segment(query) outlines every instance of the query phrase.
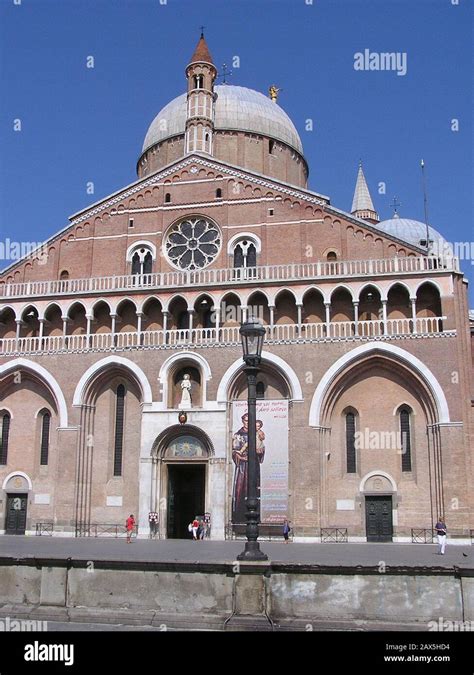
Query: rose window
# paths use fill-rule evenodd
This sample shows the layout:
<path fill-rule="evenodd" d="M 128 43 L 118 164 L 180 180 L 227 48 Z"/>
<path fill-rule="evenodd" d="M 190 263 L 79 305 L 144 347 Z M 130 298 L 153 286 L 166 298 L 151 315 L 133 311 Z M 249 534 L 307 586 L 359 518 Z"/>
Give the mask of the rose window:
<path fill-rule="evenodd" d="M 220 232 L 215 224 L 203 218 L 190 218 L 175 224 L 168 233 L 165 244 L 166 253 L 171 263 L 180 269 L 193 270 L 200 269 L 211 263 L 218 254 L 221 242 Z"/>

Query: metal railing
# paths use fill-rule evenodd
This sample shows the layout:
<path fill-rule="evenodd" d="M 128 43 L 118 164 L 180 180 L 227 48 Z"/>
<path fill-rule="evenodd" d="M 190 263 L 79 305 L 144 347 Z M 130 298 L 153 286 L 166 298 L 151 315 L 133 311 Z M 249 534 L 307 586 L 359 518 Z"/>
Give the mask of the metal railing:
<path fill-rule="evenodd" d="M 0 339 L 0 355 L 44 353 L 78 353 L 90 351 L 118 351 L 140 349 L 162 349 L 187 347 L 231 346 L 240 345 L 239 326 L 230 327 L 161 330 L 128 332 L 46 336 L 40 337 L 12 337 Z M 454 334 L 454 331 L 444 331 L 442 326 L 447 317 L 425 317 L 414 320 L 409 318 L 363 321 L 341 321 L 326 323 L 279 324 L 265 327 L 266 332 L 265 343 L 282 344 L 364 339 L 382 339 L 395 336 Z"/>
<path fill-rule="evenodd" d="M 52 522 L 37 522 L 36 525 L 36 536 L 40 536 L 44 535 L 51 536 L 53 535 L 54 527 L 54 523 Z"/>
<path fill-rule="evenodd" d="M 321 528 L 320 533 L 321 539 L 321 543 L 348 543 L 348 528 Z"/>
<path fill-rule="evenodd" d="M 283 540 L 283 521 L 281 524 L 277 523 L 259 523 L 259 539 L 271 541 L 272 540 Z M 225 528 L 225 539 L 246 540 L 246 523 L 228 523 Z M 290 529 L 289 538 L 293 539 L 293 529 Z"/>
<path fill-rule="evenodd" d="M 411 530 L 411 535 L 412 543 L 425 543 L 430 544 L 434 543 L 434 534 L 433 529 L 429 528 L 421 528 L 417 529 L 413 528 Z"/>
<path fill-rule="evenodd" d="M 118 538 L 127 536 L 127 532 L 124 524 L 96 523 L 89 524 L 81 524 L 76 527 L 76 537 L 82 537 L 86 536 L 95 537 L 109 537 Z M 137 526 L 135 526 L 132 533 L 133 538 L 137 536 Z"/>
<path fill-rule="evenodd" d="M 260 284 L 276 282 L 327 279 L 341 277 L 371 277 L 395 274 L 399 275 L 423 272 L 459 272 L 459 263 L 457 258 L 449 256 L 423 256 L 419 257 L 398 257 L 378 259 L 343 261 L 328 261 L 261 266 L 249 268 L 229 268 L 160 272 L 138 275 L 119 275 L 74 279 L 16 282 L 0 281 L 0 299 L 19 297 L 38 297 L 87 294 L 101 294 L 109 292 L 191 287 L 203 287 L 215 285 L 256 283 Z"/>

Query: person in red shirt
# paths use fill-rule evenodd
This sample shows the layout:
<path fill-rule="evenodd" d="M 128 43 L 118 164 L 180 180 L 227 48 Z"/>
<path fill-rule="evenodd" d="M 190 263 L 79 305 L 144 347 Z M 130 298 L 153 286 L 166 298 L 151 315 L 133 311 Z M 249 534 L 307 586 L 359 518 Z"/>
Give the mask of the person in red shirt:
<path fill-rule="evenodd" d="M 126 521 L 127 543 L 131 543 L 131 539 L 133 531 L 135 524 L 135 520 L 133 515 L 132 513 Z"/>
<path fill-rule="evenodd" d="M 192 526 L 193 540 L 197 540 L 198 538 L 197 534 L 199 526 L 199 522 L 196 517 L 192 522 Z"/>

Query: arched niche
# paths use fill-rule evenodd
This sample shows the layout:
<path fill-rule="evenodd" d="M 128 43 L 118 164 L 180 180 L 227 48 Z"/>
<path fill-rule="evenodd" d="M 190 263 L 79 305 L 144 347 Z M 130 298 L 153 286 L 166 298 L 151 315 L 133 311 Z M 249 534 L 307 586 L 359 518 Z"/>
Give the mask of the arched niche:
<path fill-rule="evenodd" d="M 259 399 L 290 399 L 290 392 L 288 384 L 279 371 L 269 364 L 262 364 L 259 368 L 259 373 L 257 377 L 257 392 Z M 247 400 L 247 377 L 243 370 L 237 373 L 229 389 L 229 400 Z"/>
<path fill-rule="evenodd" d="M 185 361 L 178 361 L 170 370 L 169 375 L 168 398 L 168 408 L 179 408 L 181 403 L 183 390 L 181 384 L 185 375 L 189 375 L 189 379 L 191 384 L 191 388 L 189 392 L 191 397 L 191 408 L 202 407 L 203 399 L 202 374 L 200 369 L 195 362 Z"/>

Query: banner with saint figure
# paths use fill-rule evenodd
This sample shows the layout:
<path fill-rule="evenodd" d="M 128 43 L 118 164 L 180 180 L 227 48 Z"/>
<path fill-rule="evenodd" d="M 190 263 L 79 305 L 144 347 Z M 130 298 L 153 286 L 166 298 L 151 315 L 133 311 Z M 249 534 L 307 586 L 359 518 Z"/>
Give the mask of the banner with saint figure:
<path fill-rule="evenodd" d="M 260 522 L 271 524 L 282 523 L 288 515 L 288 400 L 257 400 L 256 446 L 257 458 L 257 471 L 260 475 Z M 248 475 L 248 430 L 247 401 L 235 401 L 233 404 L 231 450 L 234 470 L 232 485 L 232 523 L 246 523 L 246 502 Z"/>

